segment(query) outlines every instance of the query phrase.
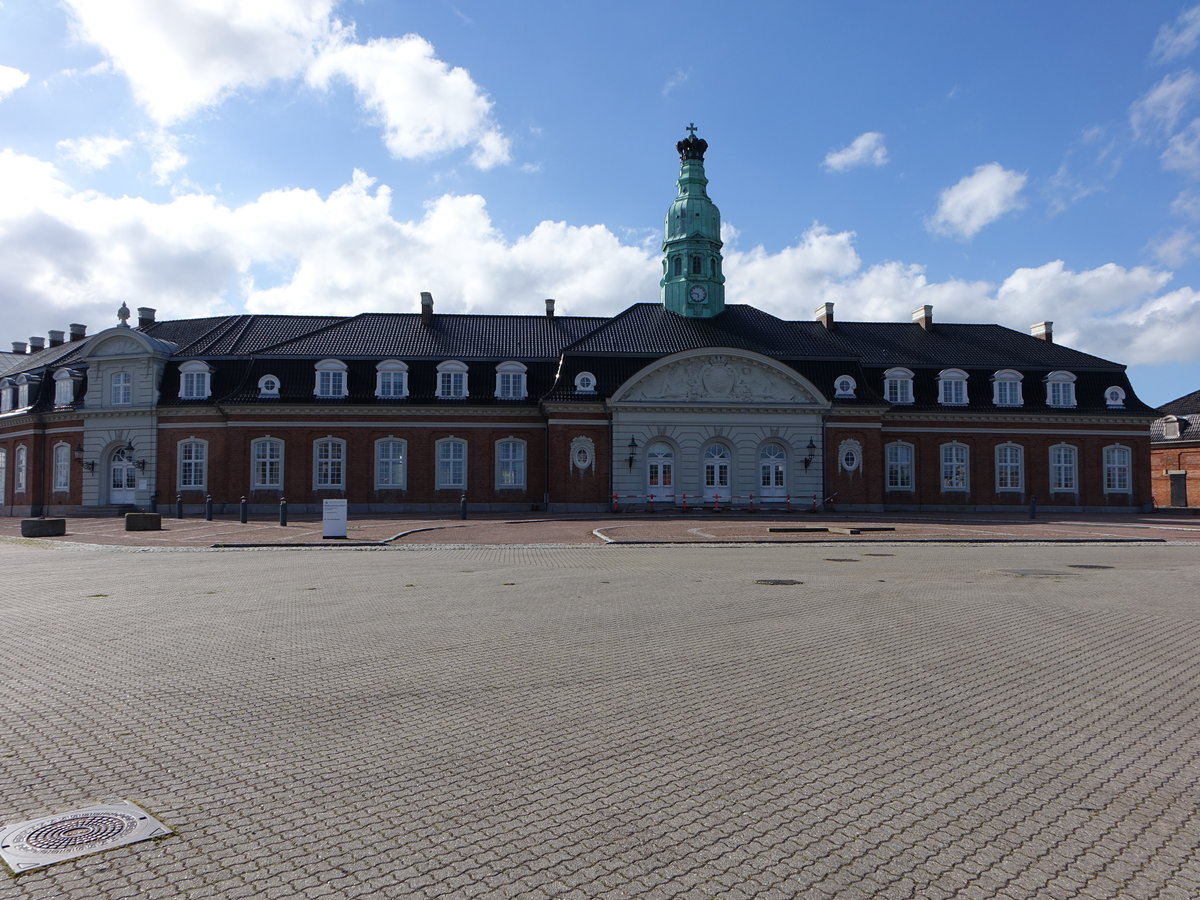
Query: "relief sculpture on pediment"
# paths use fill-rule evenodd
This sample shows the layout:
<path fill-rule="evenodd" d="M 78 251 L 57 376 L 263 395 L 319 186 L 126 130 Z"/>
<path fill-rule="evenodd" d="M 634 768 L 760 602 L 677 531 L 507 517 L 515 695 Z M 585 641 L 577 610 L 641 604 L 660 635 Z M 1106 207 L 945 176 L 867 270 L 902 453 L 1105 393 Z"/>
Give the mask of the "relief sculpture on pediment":
<path fill-rule="evenodd" d="M 717 355 L 673 363 L 657 370 L 631 388 L 623 399 L 638 401 L 774 403 L 784 402 L 813 403 L 817 400 L 806 388 L 777 371 L 750 360 Z"/>

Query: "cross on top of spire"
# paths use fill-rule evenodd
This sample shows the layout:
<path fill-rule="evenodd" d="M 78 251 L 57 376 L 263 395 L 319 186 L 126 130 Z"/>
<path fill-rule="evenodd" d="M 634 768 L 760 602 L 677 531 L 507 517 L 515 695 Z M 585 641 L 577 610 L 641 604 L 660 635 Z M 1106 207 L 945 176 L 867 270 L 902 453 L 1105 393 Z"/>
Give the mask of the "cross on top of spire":
<path fill-rule="evenodd" d="M 695 133 L 697 130 L 697 126 L 694 125 L 694 123 L 690 123 L 685 129 L 690 133 L 690 137 L 695 137 Z"/>

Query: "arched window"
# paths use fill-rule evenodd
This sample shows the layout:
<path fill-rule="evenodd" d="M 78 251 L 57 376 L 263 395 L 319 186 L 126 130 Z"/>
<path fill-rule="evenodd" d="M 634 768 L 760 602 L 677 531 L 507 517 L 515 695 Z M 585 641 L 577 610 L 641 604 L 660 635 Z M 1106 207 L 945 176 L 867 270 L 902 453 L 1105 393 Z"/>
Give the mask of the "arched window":
<path fill-rule="evenodd" d="M 318 490 L 344 489 L 345 484 L 346 456 L 346 441 L 327 436 L 314 442 L 314 488 Z"/>
<path fill-rule="evenodd" d="M 646 454 L 647 476 L 646 481 L 648 498 L 652 494 L 656 500 L 668 500 L 674 497 L 673 472 L 673 450 L 669 444 L 658 442 L 648 446 Z"/>
<path fill-rule="evenodd" d="M 1076 375 L 1062 370 L 1049 373 L 1045 380 L 1046 390 L 1046 402 L 1048 406 L 1059 408 L 1071 408 L 1076 406 L 1075 385 Z"/>
<path fill-rule="evenodd" d="M 1129 493 L 1131 489 L 1131 453 L 1129 448 L 1122 445 L 1111 445 L 1103 449 L 1104 483 L 1104 493 Z"/>
<path fill-rule="evenodd" d="M 55 382 L 55 406 L 71 406 L 75 400 L 76 386 L 81 376 L 76 372 L 67 368 L 59 368 L 53 375 Z"/>
<path fill-rule="evenodd" d="M 11 379 L 5 378 L 0 381 L 0 412 L 8 412 L 14 409 L 14 383 Z"/>
<path fill-rule="evenodd" d="M 851 375 L 839 375 L 835 380 L 834 384 L 835 388 L 835 398 L 842 399 L 853 399 L 856 395 L 856 381 Z"/>
<path fill-rule="evenodd" d="M 467 484 L 467 441 L 454 438 L 448 438 L 437 441 L 437 489 L 464 489 Z"/>
<path fill-rule="evenodd" d="M 339 399 L 348 396 L 347 375 L 347 365 L 340 360 L 332 359 L 324 359 L 314 365 L 315 375 L 314 396 L 323 399 Z"/>
<path fill-rule="evenodd" d="M 278 399 L 280 395 L 280 382 L 278 378 L 270 373 L 261 377 L 258 382 L 259 396 L 260 399 Z"/>
<path fill-rule="evenodd" d="M 55 445 L 53 451 L 53 491 L 58 492 L 64 492 L 69 490 L 69 484 L 71 453 L 69 444 L 60 442 Z"/>
<path fill-rule="evenodd" d="M 673 260 L 673 275 L 678 276 L 682 274 L 682 257 L 676 256 Z"/>
<path fill-rule="evenodd" d="M 252 485 L 254 489 L 271 490 L 281 490 L 283 485 L 283 472 L 284 444 L 282 440 L 266 437 L 252 441 Z"/>
<path fill-rule="evenodd" d="M 207 484 L 207 442 L 200 439 L 190 438 L 178 443 L 178 489 L 196 490 L 205 488 Z"/>
<path fill-rule="evenodd" d="M 956 442 L 942 444 L 940 451 L 941 455 L 941 470 L 940 475 L 942 491 L 965 491 L 969 489 L 969 458 L 967 445 Z"/>
<path fill-rule="evenodd" d="M 787 469 L 787 455 L 784 447 L 777 443 L 769 443 L 762 446 L 759 452 L 759 491 L 763 499 L 781 498 L 786 495 Z"/>
<path fill-rule="evenodd" d="M 1011 369 L 996 371 L 992 377 L 993 391 L 993 403 L 997 406 L 1021 407 L 1023 402 L 1021 384 L 1023 377 L 1021 373 Z"/>
<path fill-rule="evenodd" d="M 1075 493 L 1077 489 L 1077 450 L 1074 446 L 1067 444 L 1059 444 L 1050 447 L 1050 490 L 1054 492 L 1066 492 Z"/>
<path fill-rule="evenodd" d="M 967 385 L 968 374 L 960 369 L 944 369 L 938 374 L 939 394 L 939 404 L 947 406 L 964 406 L 968 404 Z"/>
<path fill-rule="evenodd" d="M 34 399 L 32 388 L 36 386 L 41 380 L 39 376 L 27 374 L 21 374 L 15 380 L 18 392 L 17 407 L 22 408 L 29 407 L 32 403 Z"/>
<path fill-rule="evenodd" d="M 26 490 L 27 482 L 27 446 L 21 445 L 16 448 L 14 460 L 14 493 L 21 493 Z"/>
<path fill-rule="evenodd" d="M 913 448 L 911 444 L 900 442 L 887 444 L 885 455 L 886 459 L 886 490 L 913 490 Z"/>
<path fill-rule="evenodd" d="M 406 466 L 407 456 L 406 441 L 389 436 L 375 441 L 375 489 L 380 490 L 402 490 L 406 488 Z"/>
<path fill-rule="evenodd" d="M 699 255 L 693 255 L 691 258 L 691 274 L 702 275 L 702 257 Z"/>
<path fill-rule="evenodd" d="M 723 489 L 728 489 L 730 482 L 730 451 L 724 444 L 714 443 L 705 448 L 703 455 L 703 467 L 702 480 L 706 493 L 718 493 Z"/>
<path fill-rule="evenodd" d="M 437 367 L 437 386 L 435 394 L 440 399 L 462 399 L 468 397 L 468 387 L 467 380 L 468 368 L 463 362 L 456 360 L 450 360 L 440 363 Z"/>
<path fill-rule="evenodd" d="M 1007 442 L 996 446 L 995 451 L 996 458 L 995 462 L 996 488 L 997 492 L 1018 491 L 1024 490 L 1023 447 L 1015 443 Z"/>
<path fill-rule="evenodd" d="M 201 360 L 190 360 L 180 365 L 180 377 L 179 398 L 184 399 L 200 399 L 209 398 L 211 391 L 211 367 Z"/>
<path fill-rule="evenodd" d="M 496 383 L 495 396 L 499 399 L 522 399 L 526 397 L 526 365 L 516 361 L 507 361 L 499 364 L 496 370 Z"/>
<path fill-rule="evenodd" d="M 408 373 L 408 366 L 403 362 L 392 358 L 381 362 L 376 366 L 377 372 L 377 380 L 375 394 L 379 399 L 400 399 L 406 397 L 408 393 L 407 377 Z"/>
<path fill-rule="evenodd" d="M 1105 392 L 1105 399 L 1107 408 L 1114 409 L 1122 409 L 1125 405 L 1126 393 L 1122 387 L 1118 386 L 1109 386 Z"/>
<path fill-rule="evenodd" d="M 132 401 L 132 380 L 130 374 L 124 371 L 111 373 L 110 382 L 110 405 L 130 405 Z"/>
<path fill-rule="evenodd" d="M 575 387 L 575 392 L 579 394 L 594 394 L 596 391 L 596 378 L 592 373 L 584 371 L 577 374 L 574 381 Z"/>
<path fill-rule="evenodd" d="M 496 488 L 501 489 L 521 489 L 525 487 L 526 477 L 526 445 L 524 440 L 509 438 L 496 442 Z"/>
<path fill-rule="evenodd" d="M 888 370 L 884 373 L 885 383 L 885 398 L 888 403 L 895 405 L 913 404 L 913 372 L 905 368 L 896 367 Z"/>

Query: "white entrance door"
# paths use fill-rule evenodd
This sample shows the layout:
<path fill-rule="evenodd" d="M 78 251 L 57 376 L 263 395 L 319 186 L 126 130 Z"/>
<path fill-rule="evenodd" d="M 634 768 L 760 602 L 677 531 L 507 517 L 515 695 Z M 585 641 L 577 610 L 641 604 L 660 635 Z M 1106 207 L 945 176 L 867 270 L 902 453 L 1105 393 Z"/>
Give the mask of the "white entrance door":
<path fill-rule="evenodd" d="M 653 502 L 674 502 L 673 465 L 673 450 L 669 445 L 662 443 L 654 443 L 647 450 L 647 474 L 646 489 L 647 499 L 653 496 Z"/>
<path fill-rule="evenodd" d="M 759 460 L 760 467 L 759 480 L 759 488 L 761 499 L 765 501 L 782 500 L 786 495 L 786 452 L 780 444 L 765 444 L 760 451 Z"/>
<path fill-rule="evenodd" d="M 715 498 L 729 502 L 730 498 L 730 453 L 728 448 L 720 444 L 713 444 L 704 449 L 703 460 L 703 481 L 706 501 Z"/>
<path fill-rule="evenodd" d="M 132 504 L 134 500 L 134 494 L 136 486 L 136 465 L 125 449 L 119 449 L 113 455 L 110 466 L 110 478 L 109 503 L 114 504 Z"/>

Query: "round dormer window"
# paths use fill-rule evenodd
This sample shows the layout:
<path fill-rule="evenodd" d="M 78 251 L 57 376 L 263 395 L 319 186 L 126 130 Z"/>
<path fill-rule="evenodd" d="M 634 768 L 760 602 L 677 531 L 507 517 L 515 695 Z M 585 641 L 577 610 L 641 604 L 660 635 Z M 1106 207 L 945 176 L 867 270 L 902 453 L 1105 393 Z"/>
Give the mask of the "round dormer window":
<path fill-rule="evenodd" d="M 595 393 L 596 383 L 595 376 L 589 372 L 581 372 L 575 378 L 575 389 L 577 393 Z"/>

